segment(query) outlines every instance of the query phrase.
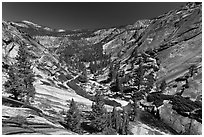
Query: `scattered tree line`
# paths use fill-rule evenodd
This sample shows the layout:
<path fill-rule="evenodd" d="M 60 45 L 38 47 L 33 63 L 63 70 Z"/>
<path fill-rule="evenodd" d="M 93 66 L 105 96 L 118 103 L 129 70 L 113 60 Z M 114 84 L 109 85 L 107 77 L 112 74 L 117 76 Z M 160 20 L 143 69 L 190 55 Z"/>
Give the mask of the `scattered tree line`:
<path fill-rule="evenodd" d="M 128 127 L 129 123 L 129 115 L 127 111 L 123 110 L 118 111 L 115 106 L 112 111 L 113 112 L 108 112 L 105 107 L 104 101 L 103 100 L 103 96 L 101 92 L 99 91 L 98 90 L 95 96 L 95 101 L 92 105 L 92 110 L 89 115 L 88 117 L 89 117 L 90 122 L 87 124 L 92 131 L 97 134 L 114 135 L 118 134 L 122 135 L 126 135 L 131 134 Z M 78 108 L 77 107 L 77 106 L 73 99 L 72 99 L 69 110 L 67 111 L 66 116 L 64 119 L 65 126 L 68 130 L 69 129 L 74 132 L 81 134 L 83 133 L 83 126 L 82 128 L 83 117 Z"/>

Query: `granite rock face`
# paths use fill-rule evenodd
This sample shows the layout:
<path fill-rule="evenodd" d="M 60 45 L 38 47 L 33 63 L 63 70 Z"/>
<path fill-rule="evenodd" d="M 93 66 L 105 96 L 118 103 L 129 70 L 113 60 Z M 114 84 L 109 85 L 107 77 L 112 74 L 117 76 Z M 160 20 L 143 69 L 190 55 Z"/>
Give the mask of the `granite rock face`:
<path fill-rule="evenodd" d="M 140 20 L 131 25 L 94 30 L 62 31 L 47 28 L 27 21 L 17 22 L 2 22 L 2 37 L 3 83 L 6 79 L 6 75 L 5 71 L 9 65 L 15 62 L 15 57 L 17 53 L 19 45 L 23 44 L 28 47 L 30 53 L 28 57 L 33 63 L 32 67 L 36 77 L 35 85 L 37 93 L 32 105 L 44 112 L 42 113 L 58 119 L 53 121 L 54 123 L 64 117 L 61 114 L 64 109 L 67 110 L 66 105 L 73 97 L 78 103 L 81 110 L 89 110 L 96 90 L 100 89 L 104 93 L 106 106 L 110 111 L 114 105 L 121 108 L 136 100 L 141 112 L 137 123 L 132 122 L 130 126 L 134 134 L 202 134 L 202 3 L 189 3 L 178 9 L 176 9 L 150 20 Z M 64 128 L 53 125 L 54 130 L 53 134 L 65 134 Z M 4 119 L 8 120 L 7 114 L 12 117 L 8 111 L 12 108 L 4 109 L 8 107 L 4 103 L 3 112 Z M 27 117 L 27 110 L 22 109 L 22 112 L 19 111 L 15 113 Z M 44 125 L 49 118 L 43 116 L 37 116 L 44 119 Z M 4 91 L 3 96 L 8 96 Z M 163 127 L 156 123 L 160 123 Z M 146 120 L 147 118 L 152 120 Z"/>

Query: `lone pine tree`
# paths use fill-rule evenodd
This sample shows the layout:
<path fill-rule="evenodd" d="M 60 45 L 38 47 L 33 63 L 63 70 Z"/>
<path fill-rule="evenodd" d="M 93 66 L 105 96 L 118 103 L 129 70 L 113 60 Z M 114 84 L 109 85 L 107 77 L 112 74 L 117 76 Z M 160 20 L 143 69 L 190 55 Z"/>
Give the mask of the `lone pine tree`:
<path fill-rule="evenodd" d="M 33 85 L 33 83 L 35 80 L 33 72 L 31 68 L 32 63 L 28 60 L 28 51 L 27 53 L 26 48 L 23 44 L 19 46 L 18 54 L 16 58 L 16 63 L 11 65 L 8 70 L 8 73 L 9 77 L 8 81 L 4 84 L 6 92 L 12 94 L 14 99 L 23 101 L 29 104 L 30 98 L 33 98 L 35 93 L 35 89 Z"/>
<path fill-rule="evenodd" d="M 107 112 L 105 108 L 103 99 L 101 91 L 98 90 L 96 93 L 95 98 L 95 103 L 92 104 L 92 114 L 91 112 L 92 117 L 91 126 L 95 129 L 97 130 L 95 131 L 101 132 L 107 125 Z"/>
<path fill-rule="evenodd" d="M 74 100 L 72 99 L 71 103 L 70 104 L 70 109 L 67 111 L 65 119 L 65 123 L 68 129 L 69 129 L 74 132 L 79 133 L 81 133 L 81 127 L 80 129 L 81 125 L 81 116 L 78 108 L 77 107 L 77 106 Z"/>
<path fill-rule="evenodd" d="M 136 119 L 138 118 L 138 114 L 137 111 L 139 106 L 138 105 L 138 101 L 142 99 L 145 99 L 148 93 L 150 93 L 153 88 L 154 88 L 156 79 L 155 78 L 155 72 L 157 69 L 157 63 L 156 65 L 154 61 L 150 61 L 153 60 L 148 58 L 151 58 L 144 54 L 141 54 L 138 58 L 137 64 L 138 66 L 139 67 L 134 70 L 134 81 L 136 89 L 133 94 L 132 97 L 132 99 L 134 103 L 132 106 L 133 106 L 133 113 L 131 114 L 135 115 L 135 118 L 133 116 L 133 119 Z M 164 87 L 166 86 L 164 85 L 163 85 Z"/>
<path fill-rule="evenodd" d="M 23 84 L 23 91 L 22 91 L 25 95 L 24 94 L 25 100 L 28 103 L 31 97 L 34 97 L 35 91 L 35 87 L 34 89 L 33 83 L 35 80 L 33 72 L 31 68 L 32 63 L 28 60 L 28 56 L 29 56 L 25 46 L 23 45 L 22 44 L 19 48 L 18 55 L 16 58 L 17 61 L 15 66 L 16 66 L 18 73 L 19 74 L 17 74 L 19 78 Z"/>

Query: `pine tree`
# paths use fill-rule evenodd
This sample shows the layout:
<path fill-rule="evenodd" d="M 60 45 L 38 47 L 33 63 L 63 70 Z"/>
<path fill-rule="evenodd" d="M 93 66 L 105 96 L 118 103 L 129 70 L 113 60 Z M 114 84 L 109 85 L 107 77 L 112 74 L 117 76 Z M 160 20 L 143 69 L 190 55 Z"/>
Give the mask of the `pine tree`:
<path fill-rule="evenodd" d="M 81 122 L 81 116 L 74 100 L 72 99 L 71 103 L 70 104 L 70 108 L 67 112 L 65 119 L 65 123 L 68 129 L 69 129 L 74 132 L 79 133 L 81 133 L 81 128 L 80 130 Z"/>
<path fill-rule="evenodd" d="M 17 75 L 19 79 L 22 83 L 23 84 L 22 89 L 22 95 L 23 95 L 22 97 L 26 103 L 29 103 L 30 98 L 33 98 L 35 93 L 35 89 L 33 85 L 34 80 L 35 82 L 34 74 L 31 68 L 32 63 L 28 60 L 28 56 L 29 56 L 25 46 L 23 45 L 22 44 L 19 48 L 18 55 L 16 58 L 17 62 L 16 62 L 15 66 L 17 70 Z"/>
<path fill-rule="evenodd" d="M 148 58 L 148 55 L 144 54 L 143 54 L 138 57 L 138 61 L 137 62 L 138 68 L 135 69 L 135 72 L 134 85 L 136 88 L 136 89 L 133 94 L 132 99 L 134 103 L 133 106 L 133 113 L 135 116 L 134 120 L 135 119 L 137 119 L 139 115 L 138 115 L 137 111 L 139 106 L 138 105 L 138 101 L 142 99 L 145 99 L 147 95 L 153 88 L 156 80 L 155 77 L 154 71 L 156 70 L 157 66 L 153 61 L 149 62 L 147 62 Z"/>
<path fill-rule="evenodd" d="M 133 106 L 133 113 L 132 111 L 133 116 L 132 118 L 133 120 L 137 119 L 138 102 L 138 101 L 142 99 L 143 99 L 144 95 L 142 88 L 141 88 L 143 83 L 144 73 L 145 73 L 144 68 L 142 64 L 143 64 L 143 59 L 140 57 L 138 61 L 139 66 L 135 71 L 135 75 L 136 73 L 134 80 L 135 85 L 136 89 L 133 94 L 132 99 L 134 103 Z"/>
<path fill-rule="evenodd" d="M 95 97 L 95 103 L 92 104 L 92 114 L 91 112 L 92 117 L 91 126 L 97 130 L 99 132 L 101 132 L 107 125 L 107 112 L 105 108 L 103 99 L 101 91 L 97 91 Z"/>
<path fill-rule="evenodd" d="M 32 63 L 28 60 L 28 54 L 24 45 L 20 45 L 19 48 L 18 54 L 16 58 L 16 63 L 11 65 L 8 70 L 9 79 L 8 80 L 4 85 L 7 93 L 11 93 L 14 99 L 24 101 L 25 103 L 29 103 L 30 98 L 33 98 L 35 93 L 35 89 L 33 85 L 34 80 L 35 81 L 33 72 L 32 71 L 31 67 Z"/>
<path fill-rule="evenodd" d="M 95 103 L 93 103 L 92 107 L 92 111 L 94 115 L 95 116 L 99 116 L 107 112 L 106 111 L 104 104 L 105 105 L 102 94 L 102 92 L 98 90 L 96 92 L 95 99 Z"/>

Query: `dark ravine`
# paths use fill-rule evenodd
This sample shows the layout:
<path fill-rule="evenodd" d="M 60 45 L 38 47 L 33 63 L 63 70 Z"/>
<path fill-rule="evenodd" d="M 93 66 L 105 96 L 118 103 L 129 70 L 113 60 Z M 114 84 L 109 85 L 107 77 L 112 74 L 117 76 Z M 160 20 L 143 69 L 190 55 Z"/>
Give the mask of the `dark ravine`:
<path fill-rule="evenodd" d="M 171 11 L 158 17 L 148 20 L 140 20 L 133 24 L 117 27 L 102 29 L 92 30 L 66 31 L 61 33 L 54 30 L 49 32 L 43 28 L 39 28 L 27 22 L 16 22 L 2 21 L 2 55 L 3 83 L 6 79 L 6 71 L 13 62 L 20 44 L 23 44 L 28 47 L 29 56 L 28 57 L 33 64 L 32 68 L 36 77 L 35 87 L 37 93 L 32 105 L 48 116 L 41 117 L 48 120 L 47 124 L 50 126 L 56 121 L 60 121 L 63 117 L 62 110 L 66 109 L 65 104 L 74 98 L 79 105 L 82 111 L 89 111 L 91 103 L 97 90 L 103 91 L 105 98 L 105 103 L 107 107 L 116 106 L 120 109 L 126 106 L 128 103 L 132 105 L 136 102 L 140 111 L 145 114 L 138 118 L 140 124 L 133 123 L 136 134 L 144 134 L 145 129 L 143 125 L 148 125 L 153 133 L 157 130 L 162 134 L 202 134 L 202 32 L 202 3 L 188 3 L 182 7 Z M 164 129 L 160 126 L 152 124 L 153 120 L 161 122 L 166 128 Z M 8 102 L 7 94 L 3 92 L 3 102 Z M 152 121 L 148 120 L 144 117 L 152 117 Z M 59 124 L 54 126 L 63 129 Z M 75 134 L 70 131 L 64 134 Z M 65 130 L 61 130 L 59 134 L 63 134 Z M 7 107 L 6 103 L 2 105 Z M 28 109 L 34 109 L 28 106 Z M 16 132 L 14 134 L 21 134 Z"/>

